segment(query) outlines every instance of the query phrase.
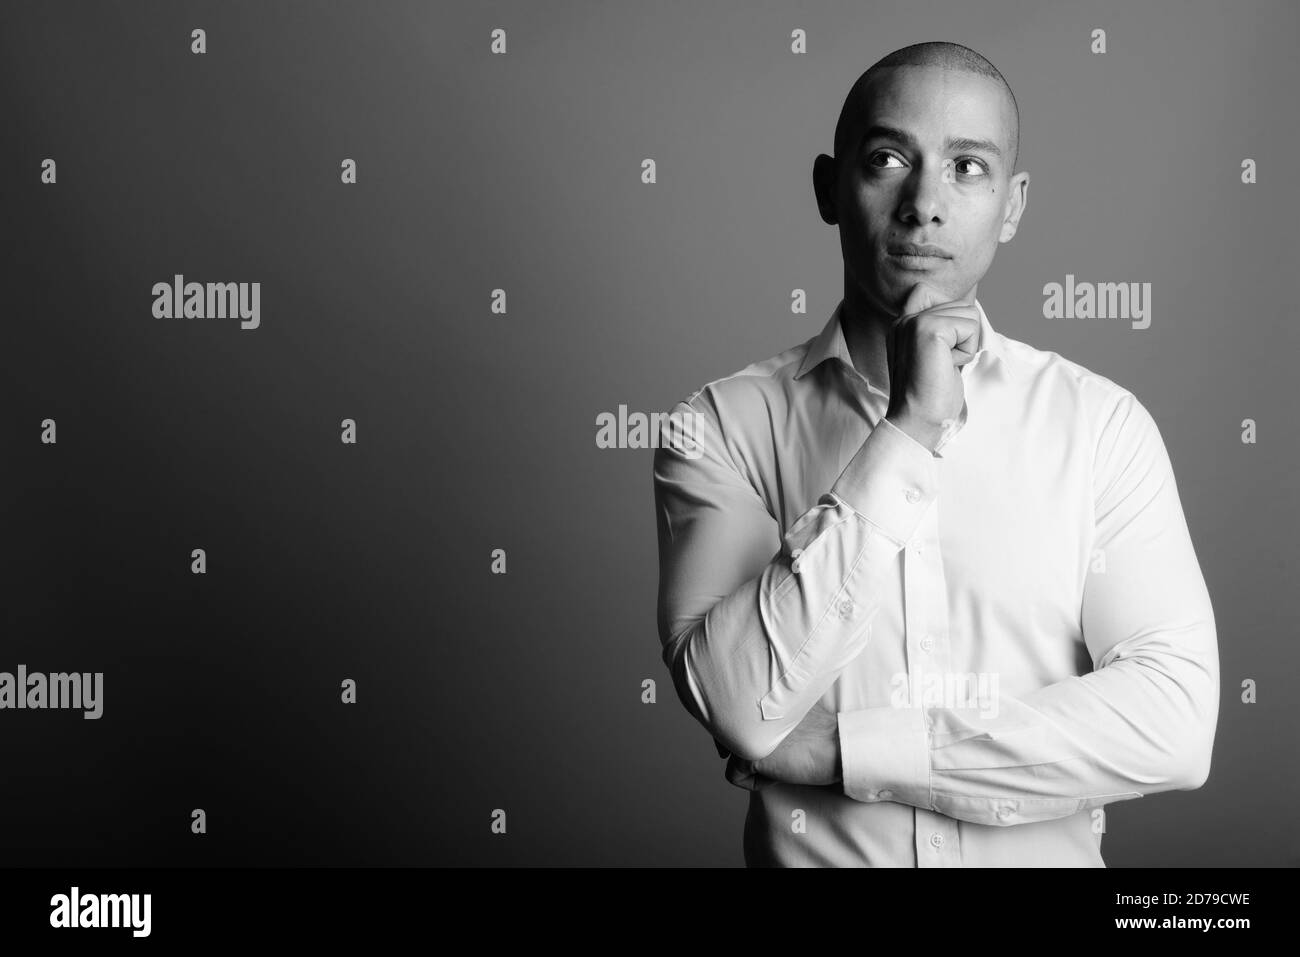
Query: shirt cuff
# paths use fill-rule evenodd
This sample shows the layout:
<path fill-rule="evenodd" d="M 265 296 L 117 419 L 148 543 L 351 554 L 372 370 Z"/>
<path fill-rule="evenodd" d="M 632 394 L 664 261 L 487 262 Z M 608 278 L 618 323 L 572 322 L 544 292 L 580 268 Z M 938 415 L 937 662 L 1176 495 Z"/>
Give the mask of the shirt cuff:
<path fill-rule="evenodd" d="M 829 490 L 900 545 L 905 545 L 914 532 L 932 501 L 937 497 L 939 485 L 939 459 L 929 450 L 891 422 L 882 418 Z"/>
<path fill-rule="evenodd" d="M 892 801 L 931 810 L 929 746 L 924 711 L 920 708 L 875 707 L 837 714 L 842 762 L 843 791 L 848 797 L 861 802 Z"/>

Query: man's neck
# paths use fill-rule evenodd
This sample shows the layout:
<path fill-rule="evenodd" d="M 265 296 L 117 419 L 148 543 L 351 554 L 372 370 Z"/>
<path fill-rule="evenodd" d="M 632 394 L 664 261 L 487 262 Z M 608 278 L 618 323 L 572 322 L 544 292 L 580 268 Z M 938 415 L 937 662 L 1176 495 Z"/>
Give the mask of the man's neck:
<path fill-rule="evenodd" d="M 886 334 L 896 317 L 872 305 L 854 289 L 846 289 L 841 316 L 841 325 L 848 350 L 854 366 L 874 387 L 884 392 L 889 392 L 889 381 L 886 343 Z"/>

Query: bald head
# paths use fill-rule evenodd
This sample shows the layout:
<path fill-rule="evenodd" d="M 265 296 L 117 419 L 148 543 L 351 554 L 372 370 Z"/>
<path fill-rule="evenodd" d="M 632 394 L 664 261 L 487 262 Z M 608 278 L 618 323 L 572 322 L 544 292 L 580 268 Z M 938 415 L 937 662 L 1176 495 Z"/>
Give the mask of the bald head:
<path fill-rule="evenodd" d="M 1019 131 L 1019 116 L 1018 105 L 1009 84 L 993 64 L 981 55 L 963 45 L 947 42 L 925 42 L 906 47 L 889 54 L 873 65 L 857 79 L 846 98 L 835 129 L 834 150 L 837 165 L 854 147 L 862 129 L 862 120 L 868 112 L 870 89 L 874 81 L 888 71 L 901 67 L 937 67 L 958 72 L 966 72 L 991 79 L 1003 90 L 1009 107 L 1010 125 L 1008 149 L 1010 160 L 1008 172 L 1014 172 L 1018 161 Z"/>

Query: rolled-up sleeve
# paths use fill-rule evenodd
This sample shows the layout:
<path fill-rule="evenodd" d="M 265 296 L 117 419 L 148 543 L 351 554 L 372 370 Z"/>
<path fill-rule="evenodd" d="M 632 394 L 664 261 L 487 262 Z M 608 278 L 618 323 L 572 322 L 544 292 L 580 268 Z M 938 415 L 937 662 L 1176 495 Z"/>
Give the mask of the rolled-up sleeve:
<path fill-rule="evenodd" d="M 1154 420 L 1133 395 L 1124 391 L 1106 410 L 1096 439 L 1092 481 L 1093 503 L 1092 556 L 1082 598 L 1081 625 L 1094 670 L 1017 697 L 1002 695 L 978 708 L 873 708 L 839 714 L 845 793 L 859 801 L 892 800 L 979 824 L 1013 825 L 1057 818 L 1111 802 L 1169 790 L 1199 788 L 1208 777 L 1218 714 L 1219 676 L 1216 627 L 1208 591 L 1193 548 L 1167 450 Z M 1034 640 L 1066 640 L 1039 634 Z"/>
<path fill-rule="evenodd" d="M 784 534 L 750 476 L 734 462 L 715 408 L 704 390 L 673 408 L 671 415 L 696 417 L 693 442 L 663 444 L 654 455 L 654 479 L 659 551 L 658 627 L 665 661 L 685 708 L 712 733 L 721 753 L 729 751 L 748 761 L 771 754 L 868 642 L 881 573 L 898 561 L 898 554 L 937 494 L 938 470 L 933 454 L 887 421 L 872 431 L 832 485 Z"/>

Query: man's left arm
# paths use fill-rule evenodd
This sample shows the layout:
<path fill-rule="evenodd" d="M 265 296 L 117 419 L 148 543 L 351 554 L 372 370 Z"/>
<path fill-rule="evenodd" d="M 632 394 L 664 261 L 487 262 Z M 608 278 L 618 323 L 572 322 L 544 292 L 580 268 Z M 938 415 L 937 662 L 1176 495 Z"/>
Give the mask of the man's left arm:
<path fill-rule="evenodd" d="M 998 696 L 993 709 L 877 707 L 838 714 L 844 793 L 861 802 L 892 800 L 979 824 L 1012 825 L 1065 817 L 1086 808 L 1168 790 L 1198 788 L 1208 776 L 1218 711 L 1219 681 L 1216 629 L 1209 595 L 1191 542 L 1167 451 L 1153 418 L 1130 392 L 1115 401 L 1098 440 L 1094 472 L 1094 548 L 1103 552 L 1105 572 L 1088 571 L 1081 610 L 1083 635 L 1096 670 L 1058 682 L 1020 697 Z"/>

